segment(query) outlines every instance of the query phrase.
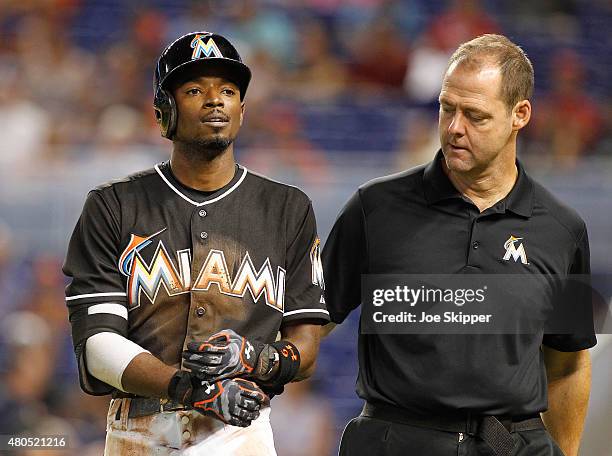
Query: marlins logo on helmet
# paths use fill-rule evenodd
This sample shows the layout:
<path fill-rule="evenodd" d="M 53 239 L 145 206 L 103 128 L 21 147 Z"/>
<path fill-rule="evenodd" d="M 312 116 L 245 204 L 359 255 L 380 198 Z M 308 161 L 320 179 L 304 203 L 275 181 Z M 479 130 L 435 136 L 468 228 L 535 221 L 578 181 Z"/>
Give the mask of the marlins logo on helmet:
<path fill-rule="evenodd" d="M 201 56 L 210 58 L 212 56 L 219 58 L 223 58 L 223 55 L 216 44 L 213 38 L 209 35 L 205 35 L 197 34 L 192 40 L 190 45 L 194 50 L 192 54 L 192 59 L 197 59 L 203 57 Z M 205 43 L 204 41 L 205 37 L 209 39 Z"/>

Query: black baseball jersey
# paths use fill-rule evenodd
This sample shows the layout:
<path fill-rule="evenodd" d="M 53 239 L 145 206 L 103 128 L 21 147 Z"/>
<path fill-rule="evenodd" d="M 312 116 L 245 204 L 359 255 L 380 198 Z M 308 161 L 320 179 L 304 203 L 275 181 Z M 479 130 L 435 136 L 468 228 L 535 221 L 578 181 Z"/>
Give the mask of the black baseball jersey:
<path fill-rule="evenodd" d="M 588 237 L 585 224 L 578 214 L 558 200 L 529 176 L 518 161 L 518 179 L 510 193 L 499 202 L 481 213 L 475 205 L 456 190 L 442 169 L 443 155 L 439 151 L 436 158 L 427 165 L 373 181 L 361 187 L 341 212 L 329 236 L 323 251 L 323 264 L 327 282 L 325 293 L 332 321 L 340 324 L 351 311 L 361 304 L 361 274 L 501 274 L 532 275 L 551 279 L 590 274 Z M 497 415 L 525 415 L 544 411 L 547 406 L 546 375 L 541 344 L 562 351 L 576 351 L 589 348 L 596 344 L 589 291 L 588 297 L 574 303 L 577 318 L 567 334 L 548 334 L 544 327 L 526 334 L 359 334 L 359 375 L 356 392 L 364 399 L 392 404 L 419 413 L 452 413 L 458 410 Z M 552 319 L 562 310 L 550 296 L 534 303 L 533 313 L 544 312 Z M 526 300 L 539 295 L 534 281 L 523 281 L 520 297 Z"/>
<path fill-rule="evenodd" d="M 321 291 L 324 286 L 315 218 L 309 198 L 297 188 L 270 180 L 251 172 L 238 164 L 232 181 L 215 192 L 200 192 L 183 186 L 172 174 L 168 161 L 122 180 L 102 185 L 89 193 L 70 242 L 63 271 L 72 280 L 66 289 L 66 300 L 69 311 L 82 388 L 90 394 L 106 394 L 113 389 L 88 374 L 83 357 L 83 345 L 87 338 L 99 332 L 110 331 L 123 335 L 149 351 L 166 364 L 179 367 L 182 351 L 189 341 L 204 339 L 222 329 L 229 328 L 244 336 L 268 343 L 274 341 L 280 328 L 286 323 L 301 320 L 323 324 L 330 320 Z"/>

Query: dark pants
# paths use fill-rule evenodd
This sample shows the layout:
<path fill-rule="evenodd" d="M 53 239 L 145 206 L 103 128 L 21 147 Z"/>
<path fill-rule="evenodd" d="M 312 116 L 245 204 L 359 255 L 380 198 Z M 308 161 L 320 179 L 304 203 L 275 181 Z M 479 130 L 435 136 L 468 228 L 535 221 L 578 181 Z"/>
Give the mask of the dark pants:
<path fill-rule="evenodd" d="M 350 421 L 343 433 L 340 447 L 339 456 L 494 456 L 495 454 L 487 444 L 478 437 L 397 423 L 363 416 L 359 416 Z M 512 456 L 565 456 L 545 429 L 536 430 L 515 432 L 511 434 L 515 443 L 515 450 Z"/>

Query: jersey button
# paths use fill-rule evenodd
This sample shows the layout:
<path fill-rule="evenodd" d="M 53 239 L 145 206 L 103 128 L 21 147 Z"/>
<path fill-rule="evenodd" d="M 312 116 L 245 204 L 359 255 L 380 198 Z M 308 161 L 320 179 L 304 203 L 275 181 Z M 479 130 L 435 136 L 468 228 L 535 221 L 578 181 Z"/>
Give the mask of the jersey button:
<path fill-rule="evenodd" d="M 200 306 L 196 310 L 196 314 L 198 317 L 202 317 L 206 313 L 206 309 L 205 308 Z"/>
<path fill-rule="evenodd" d="M 184 431 L 182 435 L 183 439 L 187 440 L 188 439 L 191 437 L 191 433 L 188 431 Z"/>
<path fill-rule="evenodd" d="M 208 233 L 204 231 L 200 233 L 200 238 L 203 239 L 207 239 L 208 235 Z"/>
<path fill-rule="evenodd" d="M 203 209 L 202 208 L 199 212 L 199 216 L 201 217 L 205 217 L 207 214 L 207 212 Z"/>
<path fill-rule="evenodd" d="M 190 421 L 188 416 L 184 415 L 183 415 L 181 419 L 182 424 L 186 425 L 186 424 L 190 423 L 188 422 Z"/>
<path fill-rule="evenodd" d="M 480 245 L 480 242 L 478 241 L 474 241 L 472 245 L 473 249 L 478 249 Z"/>

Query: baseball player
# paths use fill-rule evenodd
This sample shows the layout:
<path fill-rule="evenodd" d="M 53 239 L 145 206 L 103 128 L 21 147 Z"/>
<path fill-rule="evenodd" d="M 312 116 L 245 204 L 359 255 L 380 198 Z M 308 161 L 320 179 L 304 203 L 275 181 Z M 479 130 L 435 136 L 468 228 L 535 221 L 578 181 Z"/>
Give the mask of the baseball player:
<path fill-rule="evenodd" d="M 193 32 L 178 38 L 163 51 L 156 64 L 154 82 L 154 106 L 161 133 L 174 143 L 170 160 L 118 181 L 99 186 L 89 193 L 71 239 L 63 271 L 71 280 L 65 292 L 82 390 L 93 395 L 113 394 L 108 414 L 105 454 L 275 455 L 269 419 L 269 397 L 282 392 L 284 384 L 308 377 L 314 367 L 319 341 L 319 326 L 330 320 L 321 291 L 324 286 L 315 219 L 309 198 L 298 189 L 252 173 L 234 161 L 233 143 L 242 123 L 245 109 L 244 98 L 252 74 L 233 46 L 225 37 L 207 32 Z"/>

